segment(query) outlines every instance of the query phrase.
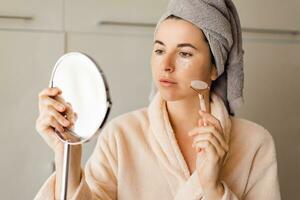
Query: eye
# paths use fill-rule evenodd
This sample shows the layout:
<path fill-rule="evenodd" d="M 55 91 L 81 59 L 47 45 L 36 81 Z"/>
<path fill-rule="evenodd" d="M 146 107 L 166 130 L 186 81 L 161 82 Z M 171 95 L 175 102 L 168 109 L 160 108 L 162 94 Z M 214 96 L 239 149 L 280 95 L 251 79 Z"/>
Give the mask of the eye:
<path fill-rule="evenodd" d="M 158 49 L 154 51 L 156 54 L 161 55 L 163 51 L 164 50 L 160 50 Z"/>
<path fill-rule="evenodd" d="M 181 57 L 187 58 L 192 56 L 193 54 L 186 52 L 180 52 L 179 54 L 183 56 Z"/>

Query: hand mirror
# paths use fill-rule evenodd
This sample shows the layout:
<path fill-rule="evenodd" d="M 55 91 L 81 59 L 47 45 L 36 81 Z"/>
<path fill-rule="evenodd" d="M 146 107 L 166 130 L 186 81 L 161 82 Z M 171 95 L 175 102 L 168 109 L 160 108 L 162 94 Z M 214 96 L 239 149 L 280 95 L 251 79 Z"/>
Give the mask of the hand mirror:
<path fill-rule="evenodd" d="M 82 53 L 76 52 L 72 52 L 64 55 L 57 61 L 52 72 L 52 74 L 49 86 L 52 87 L 57 87 L 61 89 L 62 93 L 61 95 L 64 100 L 71 103 L 73 111 L 77 113 L 77 119 L 73 127 L 69 129 L 65 128 L 65 133 L 62 134 L 56 130 L 57 135 L 64 143 L 64 153 L 63 172 L 61 194 L 61 199 L 67 199 L 66 195 L 67 193 L 69 161 L 69 150 L 71 145 L 81 144 L 88 141 L 97 134 L 99 130 L 104 124 L 108 116 L 112 104 L 110 98 L 108 86 L 102 70 L 100 68 L 90 57 Z M 65 114 L 64 118 L 68 118 Z"/>

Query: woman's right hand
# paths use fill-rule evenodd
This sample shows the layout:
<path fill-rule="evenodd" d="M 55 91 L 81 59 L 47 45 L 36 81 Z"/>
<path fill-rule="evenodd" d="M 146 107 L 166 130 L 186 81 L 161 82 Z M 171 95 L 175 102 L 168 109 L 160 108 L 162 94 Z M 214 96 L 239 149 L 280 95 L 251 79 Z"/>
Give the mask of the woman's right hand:
<path fill-rule="evenodd" d="M 63 98 L 59 95 L 63 92 L 59 88 L 56 87 L 52 88 L 47 88 L 41 91 L 38 96 L 39 98 L 39 115 L 36 121 L 36 129 L 50 147 L 54 152 L 63 152 L 63 142 L 60 140 L 55 132 L 55 129 L 64 135 L 64 128 L 71 128 L 74 124 L 76 119 L 76 115 L 73 111 L 70 103 L 65 102 Z M 61 114 L 65 112 L 69 120 L 68 120 Z"/>
<path fill-rule="evenodd" d="M 72 129 L 77 117 L 76 113 L 73 112 L 71 104 L 65 101 L 60 95 L 63 92 L 58 88 L 46 88 L 39 93 L 39 115 L 36 121 L 36 129 L 46 142 L 53 150 L 55 153 L 56 182 L 55 187 L 55 199 L 58 199 L 60 193 L 62 176 L 63 172 L 62 165 L 63 167 L 63 158 L 64 144 L 58 137 L 55 129 L 65 138 L 73 138 L 67 132 L 67 130 L 64 134 L 64 128 Z M 68 185 L 68 196 L 72 196 L 76 190 L 80 183 L 81 179 L 81 167 L 82 145 L 71 145 L 70 152 L 70 161 Z M 66 115 L 67 119 L 64 117 Z"/>

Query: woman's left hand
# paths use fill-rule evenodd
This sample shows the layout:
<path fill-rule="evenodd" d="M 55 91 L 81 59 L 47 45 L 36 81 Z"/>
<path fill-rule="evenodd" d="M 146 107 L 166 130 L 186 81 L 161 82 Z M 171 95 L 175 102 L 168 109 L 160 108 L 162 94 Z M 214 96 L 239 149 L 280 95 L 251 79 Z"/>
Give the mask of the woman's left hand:
<path fill-rule="evenodd" d="M 198 120 L 198 126 L 189 132 L 189 136 L 193 137 L 193 148 L 195 148 L 198 153 L 197 158 L 196 169 L 198 173 L 203 192 L 206 199 L 214 199 L 221 198 L 224 192 L 223 187 L 219 179 L 219 175 L 220 169 L 223 163 L 225 156 L 229 149 L 229 147 L 225 139 L 222 127 L 218 119 L 209 113 L 201 111 L 199 113 L 202 118 Z M 206 123 L 206 126 L 203 124 Z"/>

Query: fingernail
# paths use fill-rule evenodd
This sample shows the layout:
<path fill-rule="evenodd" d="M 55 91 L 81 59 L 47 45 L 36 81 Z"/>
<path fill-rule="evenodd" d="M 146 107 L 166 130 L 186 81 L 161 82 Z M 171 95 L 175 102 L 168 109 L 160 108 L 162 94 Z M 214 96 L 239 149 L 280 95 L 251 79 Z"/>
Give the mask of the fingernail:
<path fill-rule="evenodd" d="M 67 126 L 71 123 L 68 121 L 63 122 L 66 124 L 64 125 L 68 125 Z"/>

